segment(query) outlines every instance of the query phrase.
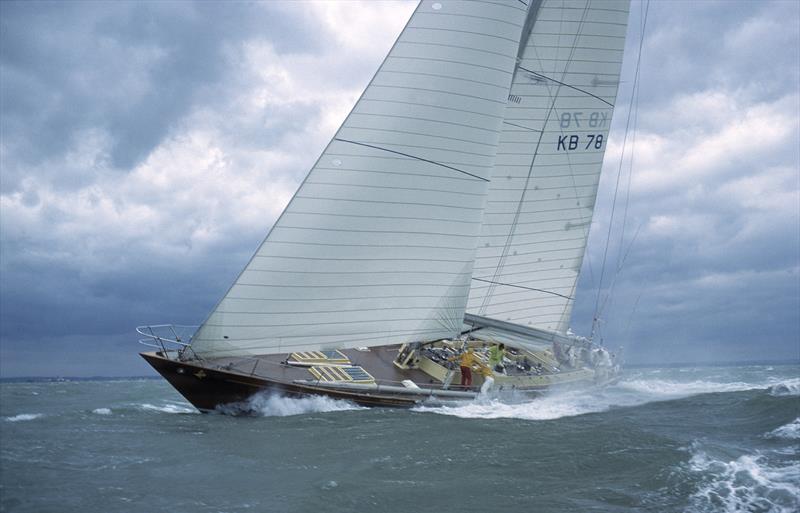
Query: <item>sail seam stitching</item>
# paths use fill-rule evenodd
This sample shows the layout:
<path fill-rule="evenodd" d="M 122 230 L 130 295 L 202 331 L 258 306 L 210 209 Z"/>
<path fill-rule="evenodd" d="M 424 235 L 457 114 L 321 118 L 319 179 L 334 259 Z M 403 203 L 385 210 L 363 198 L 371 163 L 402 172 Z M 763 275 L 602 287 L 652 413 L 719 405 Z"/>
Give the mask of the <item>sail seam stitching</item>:
<path fill-rule="evenodd" d="M 367 200 L 317 196 L 307 196 L 297 196 L 298 198 L 305 199 L 317 199 L 335 201 L 344 201 L 362 203 L 371 203 L 390 204 L 405 205 L 428 206 L 465 210 L 480 211 L 484 209 L 480 208 L 455 205 L 416 202 Z M 488 181 L 488 180 L 480 178 L 483 180 Z"/>
<path fill-rule="evenodd" d="M 372 116 L 402 119 L 408 119 L 416 121 L 423 121 L 448 125 L 464 127 L 466 128 L 488 132 L 496 133 L 496 130 L 489 129 L 478 126 L 441 120 L 410 116 L 406 116 L 384 113 L 372 113 L 356 112 L 354 111 L 350 116 Z"/>

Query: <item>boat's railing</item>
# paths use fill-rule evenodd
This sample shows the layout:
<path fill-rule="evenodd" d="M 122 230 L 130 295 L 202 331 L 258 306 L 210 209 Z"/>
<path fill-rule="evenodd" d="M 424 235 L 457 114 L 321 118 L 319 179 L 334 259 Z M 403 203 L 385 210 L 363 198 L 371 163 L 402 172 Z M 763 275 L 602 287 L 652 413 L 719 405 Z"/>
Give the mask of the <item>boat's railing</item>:
<path fill-rule="evenodd" d="M 169 324 L 154 325 L 138 326 L 135 331 L 146 338 L 138 339 L 140 344 L 160 350 L 165 358 L 178 360 L 193 359 L 200 360 L 194 352 L 191 346 L 191 339 L 198 326 L 179 325 Z"/>

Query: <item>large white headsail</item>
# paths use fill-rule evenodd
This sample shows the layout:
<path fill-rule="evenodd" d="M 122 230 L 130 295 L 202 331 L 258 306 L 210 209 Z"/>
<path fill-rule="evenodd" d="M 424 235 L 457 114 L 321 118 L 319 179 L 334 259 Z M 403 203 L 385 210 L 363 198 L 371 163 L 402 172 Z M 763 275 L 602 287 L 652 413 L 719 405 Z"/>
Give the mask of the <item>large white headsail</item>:
<path fill-rule="evenodd" d="M 452 336 L 459 331 L 465 309 L 483 209 L 527 7 L 519 0 L 493 1 L 422 0 L 372 81 L 248 265 L 193 338 L 193 349 L 202 356 L 263 354 L 427 340 Z"/>
<path fill-rule="evenodd" d="M 585 250 L 609 128 L 619 82 L 629 7 L 629 0 L 541 0 L 532 6 L 533 28 L 523 46 L 513 81 L 476 259 L 468 312 L 475 314 L 551 331 L 565 332 L 568 328 L 576 285 Z"/>

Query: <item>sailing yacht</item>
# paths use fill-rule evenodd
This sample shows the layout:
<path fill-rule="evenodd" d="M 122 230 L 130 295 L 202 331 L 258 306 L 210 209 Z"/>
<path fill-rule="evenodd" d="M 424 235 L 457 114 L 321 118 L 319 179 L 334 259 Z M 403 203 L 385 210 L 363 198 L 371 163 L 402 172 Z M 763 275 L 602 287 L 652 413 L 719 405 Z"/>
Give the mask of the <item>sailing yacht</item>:
<path fill-rule="evenodd" d="M 627 0 L 422 0 L 366 89 L 244 269 L 199 328 L 162 325 L 136 328 L 153 350 L 141 355 L 191 403 L 203 412 L 247 403 L 248 398 L 263 392 L 290 396 L 325 395 L 365 405 L 408 406 L 424 401 L 472 400 L 481 393 L 530 394 L 561 386 L 605 383 L 614 379 L 618 368 L 607 350 L 569 332 L 570 318 L 590 225 L 619 82 L 629 7 Z M 473 383 L 464 386 L 458 361 L 465 351 L 471 352 L 477 374 Z M 507 347 L 500 366 L 488 367 L 488 350 L 501 343 Z"/>

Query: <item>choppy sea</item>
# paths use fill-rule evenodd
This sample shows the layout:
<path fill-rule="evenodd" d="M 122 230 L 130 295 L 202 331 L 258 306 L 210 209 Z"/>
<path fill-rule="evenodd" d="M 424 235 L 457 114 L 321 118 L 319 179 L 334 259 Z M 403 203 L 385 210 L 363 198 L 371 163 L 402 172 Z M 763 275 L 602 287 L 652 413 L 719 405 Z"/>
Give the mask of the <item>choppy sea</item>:
<path fill-rule="evenodd" d="M 0 512 L 438 512 L 794 512 L 800 510 L 800 365 L 630 369 L 617 385 L 600 391 L 558 393 L 513 406 L 489 400 L 451 407 L 419 407 L 411 410 L 367 409 L 323 398 L 297 400 L 271 396 L 257 397 L 259 417 L 235 417 L 199 413 L 159 379 L 11 382 L 0 383 Z"/>

